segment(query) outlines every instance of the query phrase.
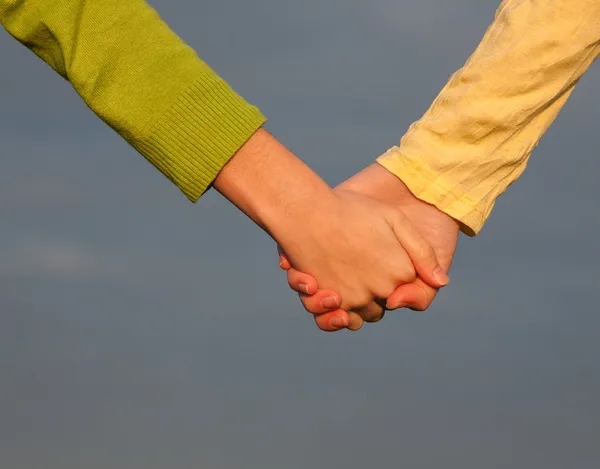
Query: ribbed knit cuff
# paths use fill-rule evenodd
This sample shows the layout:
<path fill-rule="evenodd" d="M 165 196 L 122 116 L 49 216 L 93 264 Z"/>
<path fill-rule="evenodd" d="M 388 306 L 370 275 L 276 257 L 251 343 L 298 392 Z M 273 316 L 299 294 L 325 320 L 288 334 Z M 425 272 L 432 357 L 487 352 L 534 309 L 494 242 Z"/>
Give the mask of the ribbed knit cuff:
<path fill-rule="evenodd" d="M 231 89 L 228 84 L 213 72 L 207 72 L 191 85 L 161 117 L 157 119 L 144 140 L 131 142 L 134 147 L 170 180 L 193 202 L 197 201 L 214 180 L 221 169 L 246 141 L 265 123 L 266 119 L 257 108 L 249 104 Z"/>
<path fill-rule="evenodd" d="M 416 197 L 435 206 L 440 210 L 459 222 L 461 231 L 468 236 L 476 236 L 482 228 L 490 211 L 485 212 L 481 204 L 469 197 L 457 186 L 444 179 L 442 175 L 430 168 L 425 162 L 413 160 L 401 154 L 398 147 L 393 147 L 377 159 L 377 163 L 382 166 L 402 180 L 402 181 Z"/>

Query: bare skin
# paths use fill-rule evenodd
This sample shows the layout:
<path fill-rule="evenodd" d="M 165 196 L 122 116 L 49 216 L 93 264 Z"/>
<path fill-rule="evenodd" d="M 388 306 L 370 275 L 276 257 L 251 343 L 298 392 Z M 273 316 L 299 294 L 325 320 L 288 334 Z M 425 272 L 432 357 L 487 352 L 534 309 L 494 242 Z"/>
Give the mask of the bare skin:
<path fill-rule="evenodd" d="M 369 312 L 379 309 L 379 303 L 390 296 L 397 286 L 414 282 L 417 275 L 435 287 L 442 286 L 447 278 L 440 267 L 434 251 L 401 211 L 392 205 L 362 195 L 355 191 L 333 190 L 320 178 L 265 130 L 261 129 L 244 145 L 221 171 L 213 186 L 272 236 L 286 252 L 291 263 L 318 280 L 323 287 L 336 290 L 344 299 L 337 304 L 344 309 Z"/>
<path fill-rule="evenodd" d="M 459 226 L 456 221 L 433 206 L 415 197 L 403 182 L 380 165 L 373 164 L 338 186 L 336 190 L 348 191 L 390 204 L 400 209 L 432 247 L 443 271 L 447 272 L 450 268 L 458 239 Z M 341 293 L 333 289 L 322 288 L 313 277 L 293 268 L 285 254 L 280 252 L 280 266 L 288 272 L 288 282 L 291 288 L 298 292 L 305 308 L 314 315 L 318 327 L 325 331 L 336 331 L 344 328 L 341 324 L 348 323 L 347 329 L 358 330 L 366 322 L 377 322 L 383 317 L 384 309 L 381 302 L 370 310 L 347 310 L 335 307 L 336 303 L 343 304 Z M 387 298 L 386 309 L 392 310 L 403 307 L 421 311 L 429 307 L 437 294 L 438 288 L 427 283 L 420 276 L 413 281 L 400 286 Z"/>

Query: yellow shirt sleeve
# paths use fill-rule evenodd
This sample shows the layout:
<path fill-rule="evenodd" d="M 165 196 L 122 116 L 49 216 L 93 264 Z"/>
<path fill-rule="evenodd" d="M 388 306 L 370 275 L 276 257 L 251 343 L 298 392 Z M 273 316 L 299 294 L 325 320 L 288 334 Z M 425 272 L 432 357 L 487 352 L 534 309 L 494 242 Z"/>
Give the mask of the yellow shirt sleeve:
<path fill-rule="evenodd" d="M 392 148 L 379 158 L 378 163 L 403 180 L 417 197 L 434 205 L 460 222 L 465 234 L 477 235 L 490 214 L 497 197 L 522 174 L 532 150 L 564 105 L 579 79 L 600 53 L 600 1 L 594 0 L 505 0 L 498 9 L 494 21 L 476 50 L 463 67 L 452 76 L 424 116 L 412 125 L 398 146 Z"/>
<path fill-rule="evenodd" d="M 91 109 L 183 191 L 193 202 L 208 188 L 222 167 L 266 120 L 257 109 L 243 100 L 173 32 L 144 0 L 0 0 L 0 21 L 7 31 L 46 62 L 71 84 Z"/>

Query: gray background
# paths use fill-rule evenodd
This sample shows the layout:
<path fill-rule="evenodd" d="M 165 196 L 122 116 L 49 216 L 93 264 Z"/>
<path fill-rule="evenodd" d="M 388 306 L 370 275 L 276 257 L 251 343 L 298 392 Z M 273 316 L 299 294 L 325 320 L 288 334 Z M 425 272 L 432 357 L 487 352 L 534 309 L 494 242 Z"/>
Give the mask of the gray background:
<path fill-rule="evenodd" d="M 358 333 L 321 334 L 279 273 L 273 242 L 214 192 L 194 205 L 95 117 L 61 78 L 2 31 L 0 35 L 0 467 L 9 469 L 204 468 L 359 468 L 363 467 L 589 469 L 600 466 L 600 388 L 598 290 L 598 151 L 600 75 L 593 66 L 535 152 L 524 176 L 499 201 L 490 221 L 478 239 L 461 239 L 450 286 L 426 314 L 400 310 Z M 268 128 L 333 185 L 344 180 L 397 142 L 410 123 L 420 117 L 452 72 L 463 64 L 493 18 L 497 0 L 286 0 L 153 0 L 165 20 L 247 99 L 260 106 L 270 119 Z"/>

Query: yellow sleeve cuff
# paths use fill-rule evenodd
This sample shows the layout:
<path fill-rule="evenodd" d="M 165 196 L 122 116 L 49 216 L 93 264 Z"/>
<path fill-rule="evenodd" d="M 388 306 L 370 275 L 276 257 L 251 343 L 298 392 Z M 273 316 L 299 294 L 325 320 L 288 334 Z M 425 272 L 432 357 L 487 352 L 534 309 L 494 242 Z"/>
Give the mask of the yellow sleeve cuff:
<path fill-rule="evenodd" d="M 491 211 L 493 205 L 484 208 L 483 205 L 463 192 L 459 186 L 450 182 L 420 159 L 414 159 L 402 154 L 399 147 L 393 147 L 377 159 L 377 163 L 385 168 L 404 182 L 412 193 L 418 198 L 437 207 L 437 208 L 458 221 L 462 232 L 469 236 L 475 236 L 479 233 Z"/>

